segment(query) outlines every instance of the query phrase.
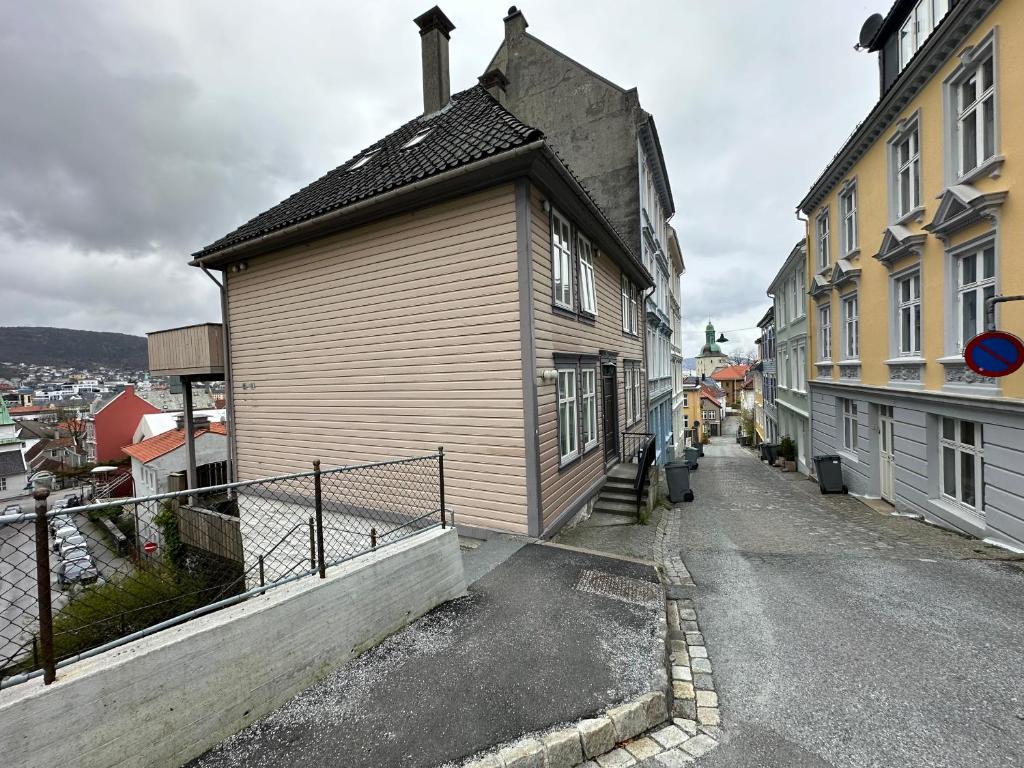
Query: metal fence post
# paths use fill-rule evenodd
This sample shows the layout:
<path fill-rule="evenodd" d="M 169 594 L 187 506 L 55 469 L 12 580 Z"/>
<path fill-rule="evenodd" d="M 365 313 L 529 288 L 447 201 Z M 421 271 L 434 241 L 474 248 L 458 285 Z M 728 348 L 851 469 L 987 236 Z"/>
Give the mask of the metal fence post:
<path fill-rule="evenodd" d="M 259 574 L 259 579 L 261 587 L 265 586 L 264 559 L 264 557 L 262 554 L 258 556 Z"/>
<path fill-rule="evenodd" d="M 371 550 L 375 550 L 377 543 L 377 533 L 375 527 L 371 527 L 370 532 L 370 544 Z"/>
<path fill-rule="evenodd" d="M 444 479 L 444 451 L 443 446 L 438 446 L 438 453 L 439 483 L 440 507 L 440 516 L 442 529 L 446 528 L 445 488 Z"/>
<path fill-rule="evenodd" d="M 33 497 L 35 501 L 35 529 L 37 596 L 39 615 L 39 630 L 41 657 L 41 665 L 44 675 L 44 683 L 48 685 L 55 681 L 55 664 L 51 594 L 50 565 L 47 524 L 47 500 L 49 489 L 39 488 L 33 491 Z"/>
<path fill-rule="evenodd" d="M 315 525 L 314 517 L 310 516 L 308 521 L 310 553 L 310 569 L 313 570 L 317 569 L 316 556 Z"/>
<path fill-rule="evenodd" d="M 314 469 L 315 511 L 316 540 L 317 542 L 317 563 L 320 579 L 326 578 L 326 570 L 324 550 L 322 495 L 320 460 L 318 459 L 313 462 Z"/>

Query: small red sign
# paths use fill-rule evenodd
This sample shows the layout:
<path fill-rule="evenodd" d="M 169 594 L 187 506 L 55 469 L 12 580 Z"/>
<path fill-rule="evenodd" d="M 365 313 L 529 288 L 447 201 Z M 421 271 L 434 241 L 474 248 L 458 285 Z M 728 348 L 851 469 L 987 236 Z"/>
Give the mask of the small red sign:
<path fill-rule="evenodd" d="M 148 541 L 143 545 L 143 549 L 146 554 L 153 554 L 157 549 L 157 543 L 152 541 Z"/>
<path fill-rule="evenodd" d="M 1002 377 L 1015 372 L 1024 365 L 1024 344 L 1018 336 L 1002 331 L 988 331 L 975 336 L 966 346 L 963 356 L 968 367 L 977 374 L 987 377 Z"/>

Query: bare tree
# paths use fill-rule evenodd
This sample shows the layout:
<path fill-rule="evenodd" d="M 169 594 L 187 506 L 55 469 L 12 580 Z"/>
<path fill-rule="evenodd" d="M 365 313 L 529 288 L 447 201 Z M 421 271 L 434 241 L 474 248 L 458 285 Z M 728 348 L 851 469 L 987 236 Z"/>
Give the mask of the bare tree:
<path fill-rule="evenodd" d="M 85 437 L 87 433 L 87 422 L 78 411 L 70 408 L 60 407 L 56 411 L 58 426 L 59 429 L 72 439 L 77 453 L 82 453 Z"/>

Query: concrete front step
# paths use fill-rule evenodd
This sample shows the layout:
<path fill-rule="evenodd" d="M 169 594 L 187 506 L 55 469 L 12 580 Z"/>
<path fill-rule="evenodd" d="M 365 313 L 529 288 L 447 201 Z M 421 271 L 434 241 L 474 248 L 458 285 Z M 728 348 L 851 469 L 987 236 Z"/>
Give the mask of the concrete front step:
<path fill-rule="evenodd" d="M 610 501 L 601 496 L 595 505 L 594 511 L 608 514 L 629 515 L 636 515 L 637 507 L 635 499 L 628 502 L 618 501 Z"/>
<path fill-rule="evenodd" d="M 639 465 L 627 463 L 620 463 L 612 467 L 607 473 L 609 478 L 622 478 L 629 479 L 631 482 L 636 477 L 638 466 Z"/>

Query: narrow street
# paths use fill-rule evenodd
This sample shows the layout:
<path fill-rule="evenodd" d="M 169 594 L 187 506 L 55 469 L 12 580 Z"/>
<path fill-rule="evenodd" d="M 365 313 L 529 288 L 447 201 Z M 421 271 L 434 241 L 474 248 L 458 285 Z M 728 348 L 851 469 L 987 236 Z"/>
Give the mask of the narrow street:
<path fill-rule="evenodd" d="M 697 761 L 701 767 L 817 766 L 867 767 L 1024 766 L 1024 562 L 1007 552 L 912 520 L 883 515 L 851 497 L 820 495 L 816 484 L 795 473 L 784 473 L 760 463 L 753 453 L 725 437 L 713 440 L 692 479 L 697 501 L 674 507 L 668 545 L 680 553 L 695 582 L 693 593 L 722 702 L 724 732 L 722 745 Z"/>

